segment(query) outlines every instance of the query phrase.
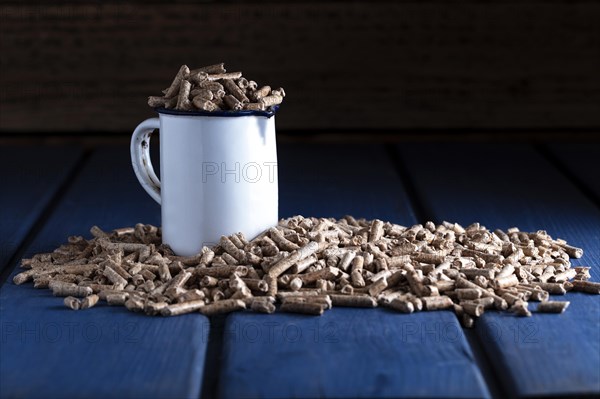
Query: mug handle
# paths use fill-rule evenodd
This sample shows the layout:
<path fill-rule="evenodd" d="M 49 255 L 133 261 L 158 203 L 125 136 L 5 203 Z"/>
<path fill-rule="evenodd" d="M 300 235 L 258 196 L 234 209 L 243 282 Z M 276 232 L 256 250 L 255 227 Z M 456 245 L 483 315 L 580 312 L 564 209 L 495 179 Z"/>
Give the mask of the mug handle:
<path fill-rule="evenodd" d="M 157 202 L 161 205 L 161 183 L 155 173 L 151 162 L 149 149 L 150 147 L 150 140 L 152 132 L 160 127 L 160 122 L 159 118 L 150 118 L 140 123 L 133 132 L 130 148 L 132 164 L 135 173 L 140 183 L 147 193 Z"/>

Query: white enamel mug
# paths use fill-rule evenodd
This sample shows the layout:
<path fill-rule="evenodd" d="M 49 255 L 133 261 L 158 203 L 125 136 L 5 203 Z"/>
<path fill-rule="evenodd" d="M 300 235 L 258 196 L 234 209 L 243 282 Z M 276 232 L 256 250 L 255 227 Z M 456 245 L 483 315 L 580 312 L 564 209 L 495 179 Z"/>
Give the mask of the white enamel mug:
<path fill-rule="evenodd" d="M 241 232 L 250 239 L 278 223 L 278 187 L 275 118 L 272 114 L 249 111 L 237 113 L 191 113 L 157 108 L 160 117 L 146 120 L 137 126 L 132 136 L 131 145 L 132 165 L 138 180 L 151 197 L 161 205 L 163 243 L 168 244 L 176 254 L 189 257 L 198 253 L 204 245 L 210 246 L 219 242 L 221 236 Z M 160 181 L 154 172 L 149 153 L 150 137 L 154 129 L 160 129 Z"/>

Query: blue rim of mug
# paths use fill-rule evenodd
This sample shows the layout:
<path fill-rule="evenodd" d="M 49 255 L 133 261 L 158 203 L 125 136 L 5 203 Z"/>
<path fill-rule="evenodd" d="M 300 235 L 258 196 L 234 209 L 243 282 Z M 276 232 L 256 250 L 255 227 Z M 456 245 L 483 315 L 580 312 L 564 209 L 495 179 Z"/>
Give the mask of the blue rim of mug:
<path fill-rule="evenodd" d="M 168 109 L 161 107 L 153 109 L 160 114 L 191 116 L 227 117 L 256 116 L 263 116 L 269 118 L 275 115 L 276 112 L 279 108 L 279 104 L 274 106 L 270 107 L 270 111 L 241 110 L 239 111 L 204 111 L 200 110 L 186 111 L 180 110 Z"/>

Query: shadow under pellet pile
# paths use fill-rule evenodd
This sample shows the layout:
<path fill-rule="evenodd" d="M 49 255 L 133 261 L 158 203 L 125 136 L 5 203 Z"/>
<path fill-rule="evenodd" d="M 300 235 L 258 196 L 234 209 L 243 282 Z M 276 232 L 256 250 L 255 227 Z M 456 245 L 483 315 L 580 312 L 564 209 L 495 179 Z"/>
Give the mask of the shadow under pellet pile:
<path fill-rule="evenodd" d="M 212 248 L 204 247 L 198 255 L 191 257 L 175 256 L 169 247 L 161 244 L 161 229 L 150 225 L 138 225 L 106 232 L 95 226 L 91 228 L 92 240 L 77 236 L 69 237 L 68 242 L 50 253 L 38 254 L 21 262 L 21 268 L 28 269 L 14 276 L 15 285 L 33 280 L 35 288 L 51 288 L 55 296 L 63 296 L 65 305 L 72 309 L 91 309 L 100 299 L 111 305 L 123 305 L 129 310 L 154 315 L 171 316 L 194 312 L 210 315 L 247 309 L 264 313 L 273 313 L 280 302 L 280 311 L 319 315 L 334 306 L 367 307 L 383 306 L 405 313 L 426 310 L 453 309 L 465 327 L 472 327 L 474 319 L 489 309 L 511 312 L 518 316 L 530 316 L 529 301 L 538 301 L 537 312 L 562 313 L 570 303 L 566 301 L 548 301 L 549 294 L 564 294 L 570 290 L 600 295 L 600 283 L 589 282 L 589 267 L 571 267 L 569 257 L 580 258 L 584 252 L 560 239 L 553 240 L 545 231 L 527 233 L 514 229 L 489 231 L 477 222 L 465 228 L 455 223 L 436 225 L 432 222 L 406 227 L 376 219 L 371 221 L 347 216 L 339 220 L 296 216 L 285 220 L 249 241 L 240 233 L 221 238 L 220 243 Z"/>

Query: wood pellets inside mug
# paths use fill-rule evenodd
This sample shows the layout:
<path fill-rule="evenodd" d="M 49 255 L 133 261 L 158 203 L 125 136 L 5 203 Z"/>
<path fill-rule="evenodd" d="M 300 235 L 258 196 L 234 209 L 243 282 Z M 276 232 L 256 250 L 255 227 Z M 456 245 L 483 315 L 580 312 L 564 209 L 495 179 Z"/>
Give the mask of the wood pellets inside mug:
<path fill-rule="evenodd" d="M 190 70 L 187 65 L 182 65 L 169 87 L 163 91 L 163 96 L 149 96 L 148 105 L 154 108 L 163 108 L 184 111 L 206 111 L 210 112 L 221 111 L 273 111 L 274 107 L 282 103 L 285 93 L 283 88 L 272 89 L 267 85 L 259 87 L 255 81 L 246 79 L 241 72 L 227 72 L 223 63 Z"/>

